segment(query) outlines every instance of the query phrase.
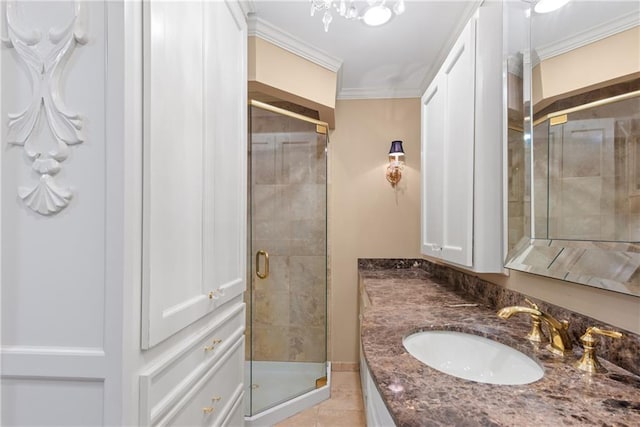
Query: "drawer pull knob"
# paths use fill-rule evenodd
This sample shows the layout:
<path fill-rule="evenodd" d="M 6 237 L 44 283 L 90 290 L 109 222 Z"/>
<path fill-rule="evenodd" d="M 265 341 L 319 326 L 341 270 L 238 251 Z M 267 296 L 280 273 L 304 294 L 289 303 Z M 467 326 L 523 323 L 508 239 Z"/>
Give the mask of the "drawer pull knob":
<path fill-rule="evenodd" d="M 218 288 L 214 290 L 209 292 L 208 294 L 208 298 L 211 300 L 218 299 L 216 298 L 221 297 L 225 295 L 225 290 L 221 288 Z"/>
<path fill-rule="evenodd" d="M 206 352 L 214 350 L 215 348 L 218 344 L 222 343 L 222 340 L 220 339 L 214 339 L 212 342 L 212 344 L 204 347 L 204 351 Z"/>
<path fill-rule="evenodd" d="M 204 407 L 203 409 L 203 413 L 205 414 L 209 414 L 213 412 L 215 408 L 211 406 L 207 407 Z"/>

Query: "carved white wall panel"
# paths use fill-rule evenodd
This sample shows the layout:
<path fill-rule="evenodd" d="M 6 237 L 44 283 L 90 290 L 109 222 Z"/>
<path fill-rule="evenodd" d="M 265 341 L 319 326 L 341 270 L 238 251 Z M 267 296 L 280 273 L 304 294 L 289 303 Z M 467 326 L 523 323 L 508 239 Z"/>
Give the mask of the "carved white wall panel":
<path fill-rule="evenodd" d="M 21 61 L 26 65 L 32 87 L 32 96 L 27 106 L 21 113 L 9 113 L 7 140 L 9 144 L 23 146 L 26 154 L 32 162 L 32 168 L 40 177 L 35 185 L 18 188 L 18 195 L 29 208 L 43 215 L 55 214 L 67 206 L 72 196 L 70 188 L 61 186 L 56 183 L 54 177 L 60 170 L 61 164 L 69 155 L 69 146 L 83 142 L 82 130 L 82 120 L 77 113 L 70 112 L 63 103 L 60 88 L 60 81 L 64 66 L 78 44 L 85 44 L 87 40 L 83 26 L 83 9 L 80 2 L 75 2 L 74 15 L 66 26 L 59 28 L 49 28 L 45 37 L 39 29 L 28 29 L 23 27 L 18 15 L 16 1 L 8 1 L 6 5 L 6 25 L 7 37 L 4 41 L 7 46 L 14 49 Z M 38 121 L 43 119 L 47 121 L 48 126 L 56 142 L 57 147 L 48 151 L 43 150 L 30 138 L 36 129 Z"/>
<path fill-rule="evenodd" d="M 123 262 L 122 227 L 117 224 L 124 211 L 117 201 L 125 185 L 117 185 L 123 158 L 117 158 L 118 148 L 125 144 L 117 132 L 124 102 L 114 105 L 118 79 L 122 79 L 122 59 L 118 68 L 118 49 L 125 49 L 114 36 L 121 31 L 125 16 L 107 13 L 119 6 L 116 2 L 30 1 L 0 2 L 0 25 L 4 42 L 0 51 L 2 66 L 0 117 L 0 193 L 2 205 L 0 220 L 0 305 L 0 325 L 1 425 L 121 425 L 122 387 L 122 274 L 118 271 Z M 84 40 L 81 23 L 86 18 L 90 43 L 77 50 L 78 40 Z M 73 209 L 60 210 L 68 204 L 71 193 L 66 181 L 74 184 Z M 26 209 L 19 196 L 23 196 L 34 210 Z M 86 138 L 86 142 L 74 149 L 69 149 Z M 68 108 L 82 112 L 82 119 Z M 21 189 L 33 179 L 34 185 Z"/>

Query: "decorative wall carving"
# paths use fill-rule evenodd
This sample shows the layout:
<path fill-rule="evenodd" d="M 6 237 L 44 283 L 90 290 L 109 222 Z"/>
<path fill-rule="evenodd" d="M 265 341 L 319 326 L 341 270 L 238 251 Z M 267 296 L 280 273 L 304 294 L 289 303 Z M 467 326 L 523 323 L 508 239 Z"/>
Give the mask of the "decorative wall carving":
<path fill-rule="evenodd" d="M 61 170 L 61 162 L 67 158 L 69 153 L 69 145 L 83 143 L 82 128 L 82 120 L 79 114 L 70 112 L 64 104 L 60 95 L 60 79 L 64 66 L 77 44 L 85 44 L 87 40 L 83 29 L 82 8 L 78 1 L 74 6 L 74 15 L 69 24 L 62 28 L 50 28 L 45 39 L 40 31 L 20 28 L 17 21 L 16 1 L 6 2 L 7 38 L 2 41 L 9 47 L 14 49 L 20 59 L 27 66 L 32 89 L 32 95 L 28 106 L 22 112 L 8 115 L 9 120 L 7 140 L 9 144 L 23 146 L 26 154 L 32 162 L 32 169 L 40 176 L 36 186 L 19 187 L 18 195 L 28 207 L 42 215 L 51 215 L 60 211 L 68 205 L 72 196 L 72 189 L 56 184 L 54 176 Z M 31 137 L 42 113 L 43 113 L 57 144 L 56 148 L 47 151 L 37 146 Z"/>

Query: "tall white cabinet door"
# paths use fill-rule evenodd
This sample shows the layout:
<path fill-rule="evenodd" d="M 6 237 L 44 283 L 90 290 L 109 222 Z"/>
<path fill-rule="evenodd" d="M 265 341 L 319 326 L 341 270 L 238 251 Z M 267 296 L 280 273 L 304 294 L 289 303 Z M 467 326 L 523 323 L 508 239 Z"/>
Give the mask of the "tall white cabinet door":
<path fill-rule="evenodd" d="M 427 255 L 440 256 L 442 244 L 443 213 L 442 209 L 443 189 L 442 183 L 444 171 L 444 126 L 445 120 L 444 113 L 446 89 L 443 85 L 444 81 L 438 76 L 431 84 L 422 98 L 422 140 L 421 167 L 423 172 L 421 177 L 422 199 L 422 216 L 421 243 L 422 253 Z"/>
<path fill-rule="evenodd" d="M 188 2 L 149 1 L 144 3 L 144 65 L 143 260 L 143 280 L 142 347 L 149 348 L 214 310 L 220 305 L 245 290 L 246 192 L 246 23 L 236 4 L 202 1 Z"/>
<path fill-rule="evenodd" d="M 473 192 L 474 148 L 475 56 L 475 21 L 473 18 L 463 31 L 443 65 L 441 78 L 446 91 L 444 114 L 443 181 L 442 216 L 442 258 L 458 264 L 471 267 L 473 263 L 472 251 L 473 235 Z"/>

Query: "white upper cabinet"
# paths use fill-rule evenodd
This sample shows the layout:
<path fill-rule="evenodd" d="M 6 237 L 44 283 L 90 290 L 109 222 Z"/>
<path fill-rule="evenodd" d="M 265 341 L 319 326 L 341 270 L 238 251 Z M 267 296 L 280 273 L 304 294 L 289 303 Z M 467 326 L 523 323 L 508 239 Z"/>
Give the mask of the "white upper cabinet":
<path fill-rule="evenodd" d="M 246 30 L 243 16 L 236 11 L 238 5 L 205 1 L 199 2 L 144 2 L 144 130 L 143 247 L 143 349 L 153 346 L 242 293 L 245 288 L 245 255 L 246 157 L 246 80 L 238 77 L 246 75 Z"/>
<path fill-rule="evenodd" d="M 499 2 L 486 2 L 465 27 L 422 99 L 422 218 L 421 245 L 422 253 L 479 272 L 498 272 L 502 270 L 502 210 L 501 197 L 502 185 L 501 162 L 502 135 L 501 42 L 501 7 Z"/>

